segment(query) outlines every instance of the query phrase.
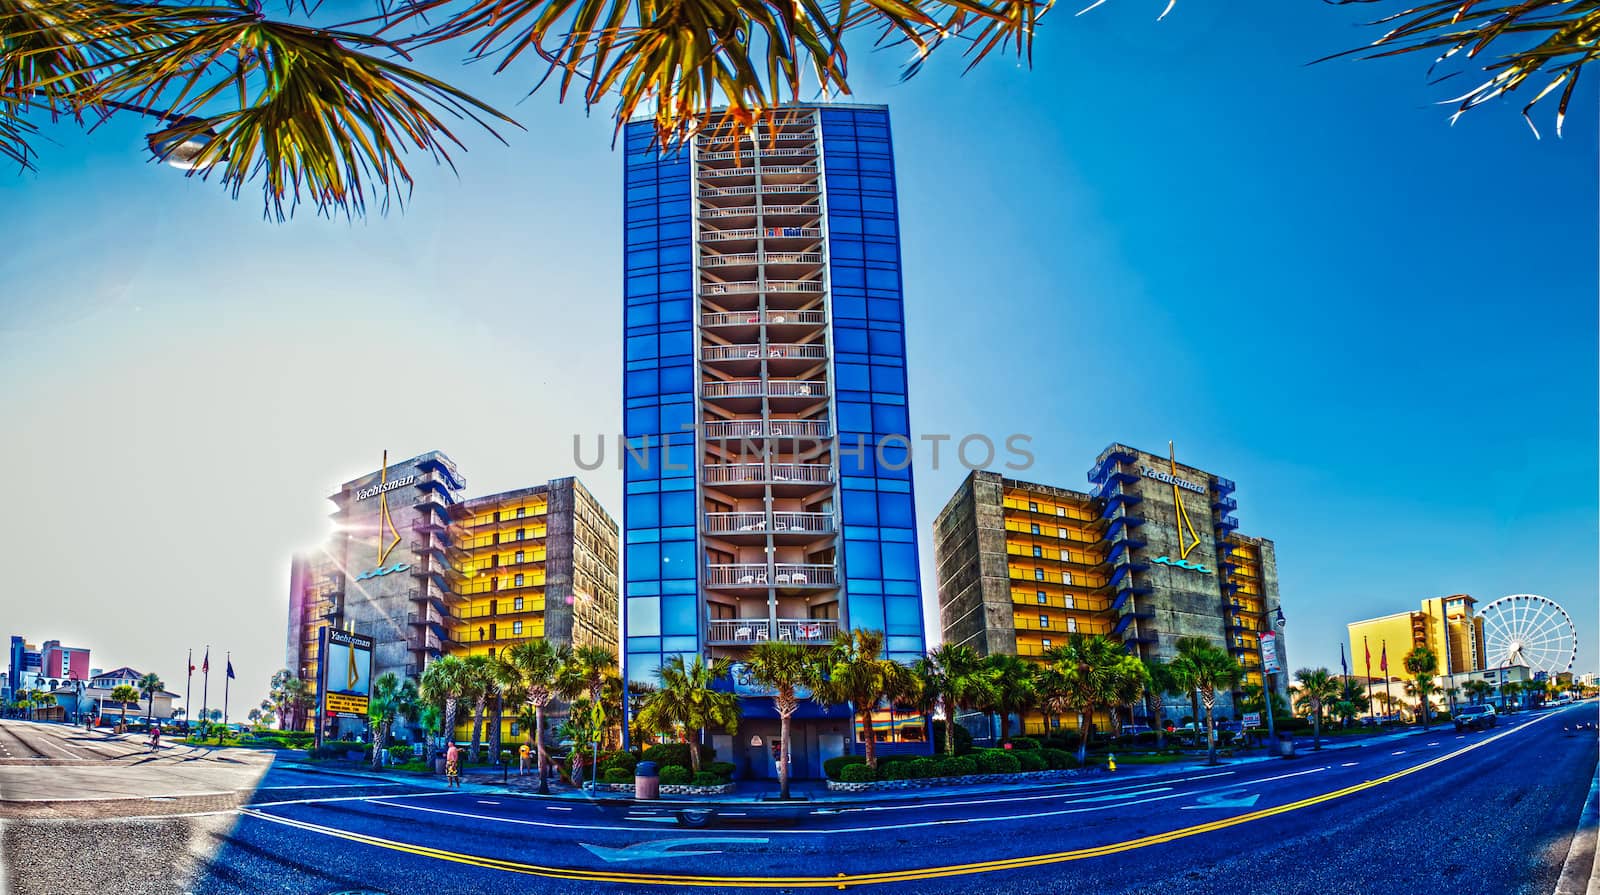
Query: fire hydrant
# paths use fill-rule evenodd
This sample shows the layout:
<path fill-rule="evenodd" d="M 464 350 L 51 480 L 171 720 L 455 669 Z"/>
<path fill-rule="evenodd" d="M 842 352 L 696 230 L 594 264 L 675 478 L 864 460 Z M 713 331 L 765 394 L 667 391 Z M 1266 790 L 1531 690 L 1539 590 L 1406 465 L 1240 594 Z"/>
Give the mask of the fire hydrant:
<path fill-rule="evenodd" d="M 1109 772 L 1116 772 L 1116 760 L 1114 754 L 1110 754 L 1108 757 L 1108 763 L 1107 768 Z"/>

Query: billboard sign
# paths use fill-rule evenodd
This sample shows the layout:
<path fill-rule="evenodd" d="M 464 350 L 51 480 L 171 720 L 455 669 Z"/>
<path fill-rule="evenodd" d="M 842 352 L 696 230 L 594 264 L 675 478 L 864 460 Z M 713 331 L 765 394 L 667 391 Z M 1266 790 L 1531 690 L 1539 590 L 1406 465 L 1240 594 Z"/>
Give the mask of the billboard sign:
<path fill-rule="evenodd" d="M 1277 635 L 1272 633 L 1262 633 L 1259 638 L 1263 670 L 1268 674 L 1278 673 L 1282 670 L 1276 642 Z"/>
<path fill-rule="evenodd" d="M 1253 729 L 1261 727 L 1261 713 L 1257 712 L 1243 713 L 1242 720 L 1242 727 L 1246 729 Z"/>
<path fill-rule="evenodd" d="M 322 695 L 324 716 L 366 720 L 370 698 L 373 638 L 350 632 L 326 627 L 321 629 L 319 691 Z"/>

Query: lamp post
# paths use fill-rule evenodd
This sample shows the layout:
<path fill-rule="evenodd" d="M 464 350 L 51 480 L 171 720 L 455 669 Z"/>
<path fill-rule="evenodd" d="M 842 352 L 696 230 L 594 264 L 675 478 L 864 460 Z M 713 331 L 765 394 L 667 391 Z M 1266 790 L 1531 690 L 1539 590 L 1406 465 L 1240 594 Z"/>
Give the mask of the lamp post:
<path fill-rule="evenodd" d="M 1268 725 L 1268 741 L 1275 749 L 1277 743 L 1276 738 L 1273 705 L 1271 698 L 1272 694 L 1272 675 L 1267 669 L 1264 652 L 1261 656 L 1262 664 L 1263 688 L 1263 705 Z M 1280 605 L 1276 610 L 1274 626 L 1281 631 L 1286 626 L 1286 621 Z M 1275 661 L 1281 656 L 1274 642 Z"/>

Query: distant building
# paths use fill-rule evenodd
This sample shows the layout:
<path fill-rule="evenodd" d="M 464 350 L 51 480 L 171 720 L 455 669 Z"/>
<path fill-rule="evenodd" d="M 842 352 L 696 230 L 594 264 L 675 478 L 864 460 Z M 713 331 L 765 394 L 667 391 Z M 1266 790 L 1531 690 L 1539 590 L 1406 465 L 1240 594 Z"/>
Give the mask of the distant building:
<path fill-rule="evenodd" d="M 20 635 L 10 635 L 4 675 L 0 675 L 0 697 L 7 701 L 15 700 L 20 693 L 30 690 L 52 690 L 65 681 L 87 681 L 91 674 L 89 649 L 62 646 L 59 640 L 46 640 L 42 646 L 35 646 Z"/>
<path fill-rule="evenodd" d="M 1476 600 L 1466 593 L 1422 600 L 1420 609 L 1350 623 L 1347 627 L 1352 671 L 1384 677 L 1383 661 L 1387 655 L 1387 676 L 1396 680 L 1407 677 L 1403 663 L 1406 655 L 1418 647 L 1428 647 L 1438 658 L 1437 674 L 1460 676 L 1486 667 L 1483 620 L 1474 613 Z M 1371 663 L 1370 670 L 1366 664 L 1369 654 Z"/>
<path fill-rule="evenodd" d="M 123 667 L 92 675 L 81 687 L 70 682 L 61 684 L 51 692 L 59 708 L 52 719 L 75 722 L 89 715 L 106 718 L 121 718 L 124 706 L 110 697 L 116 687 L 126 684 L 137 689 L 144 673 L 130 667 Z M 149 718 L 161 721 L 172 719 L 177 694 L 161 688 L 148 703 L 144 697 L 126 706 L 128 719 Z"/>

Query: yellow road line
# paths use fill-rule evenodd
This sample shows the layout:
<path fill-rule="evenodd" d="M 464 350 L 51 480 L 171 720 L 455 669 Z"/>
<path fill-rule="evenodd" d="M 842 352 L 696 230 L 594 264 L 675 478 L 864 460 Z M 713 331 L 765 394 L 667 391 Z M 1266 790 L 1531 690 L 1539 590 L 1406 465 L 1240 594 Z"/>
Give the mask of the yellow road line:
<path fill-rule="evenodd" d="M 673 875 L 544 866 L 473 855 L 396 841 L 268 814 L 245 807 L 239 812 L 254 818 L 377 847 L 435 859 L 508 872 L 569 880 L 697 887 L 732 886 L 751 888 L 838 888 L 959 876 L 1028 868 L 1110 855 L 1213 832 L 1340 799 L 1420 772 L 1484 746 L 1555 715 L 1546 716 L 1417 765 L 1378 778 L 1290 803 L 1126 841 L 1053 853 L 916 869 L 824 876 L 759 877 Z"/>

